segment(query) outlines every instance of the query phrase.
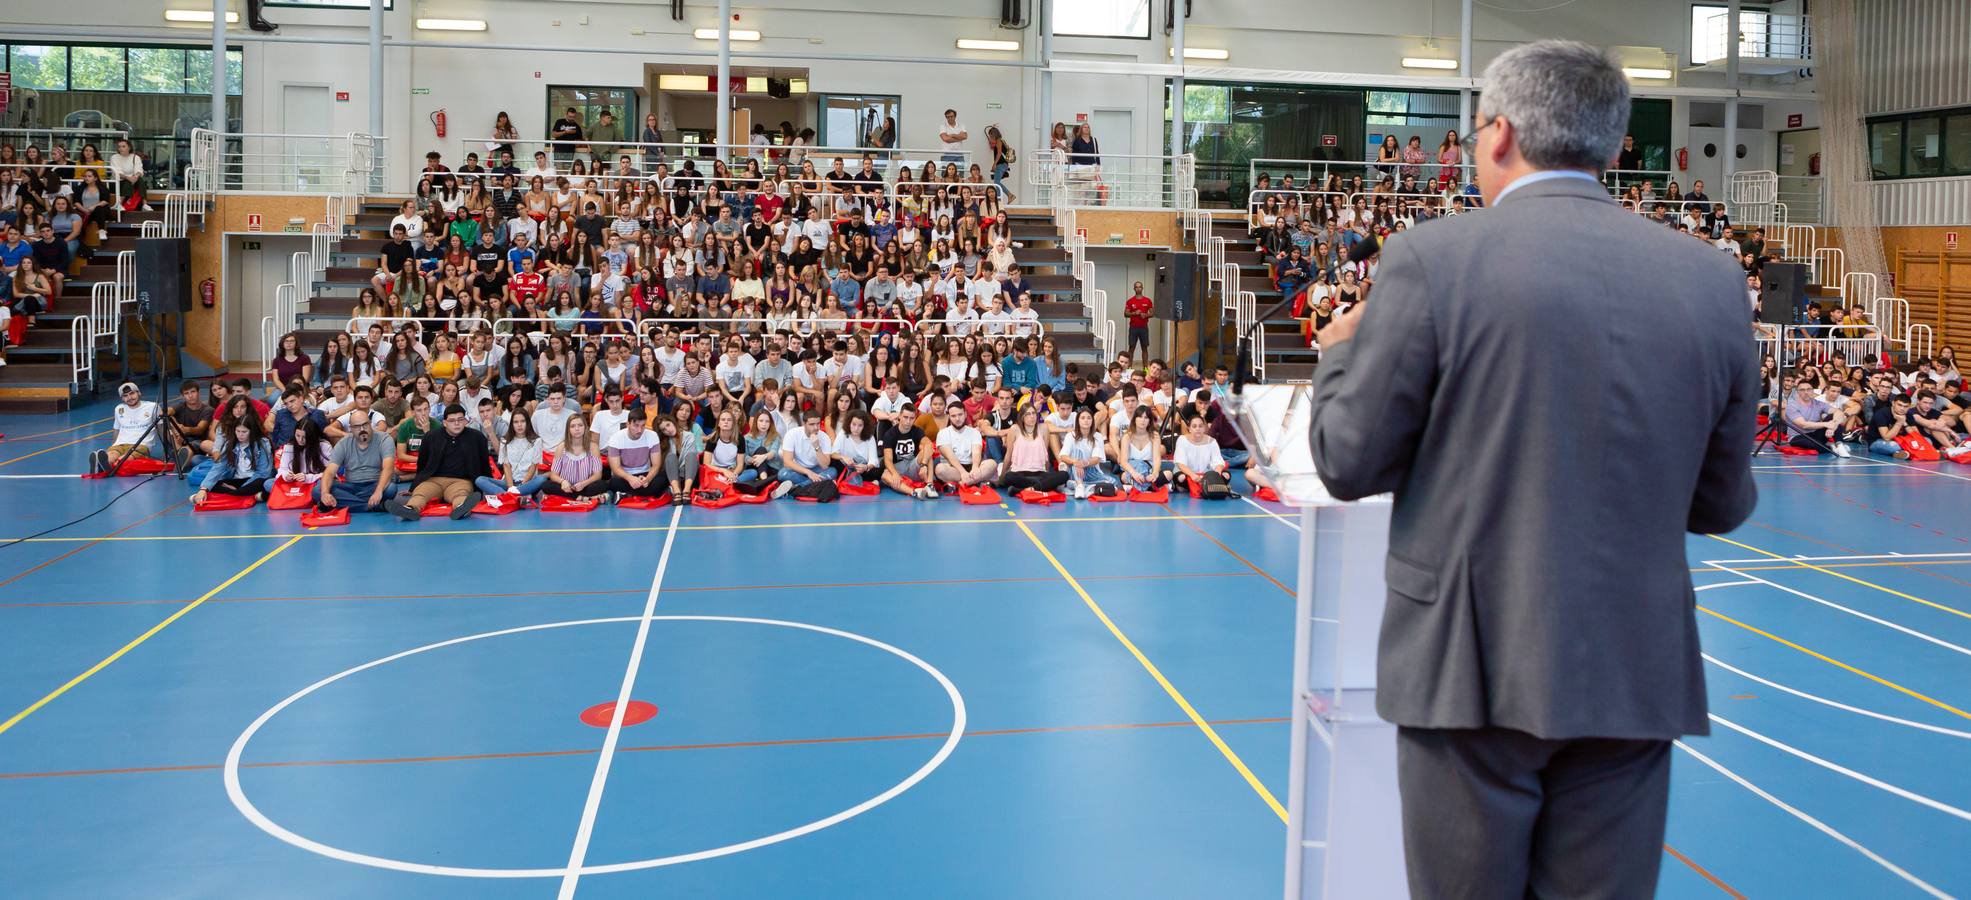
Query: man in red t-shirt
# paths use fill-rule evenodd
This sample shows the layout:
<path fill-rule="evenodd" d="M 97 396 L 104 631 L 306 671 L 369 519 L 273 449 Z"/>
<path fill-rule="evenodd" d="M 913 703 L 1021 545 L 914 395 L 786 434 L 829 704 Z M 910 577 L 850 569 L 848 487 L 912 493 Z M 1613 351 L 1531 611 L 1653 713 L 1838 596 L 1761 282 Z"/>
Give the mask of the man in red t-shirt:
<path fill-rule="evenodd" d="M 1126 348 L 1136 358 L 1146 358 L 1148 354 L 1148 342 L 1149 338 L 1148 325 L 1153 307 L 1151 299 L 1144 295 L 1142 282 L 1134 282 L 1132 295 L 1125 303 L 1124 312 L 1128 320 Z M 1142 348 L 1141 352 L 1135 352 L 1135 348 L 1140 344 Z"/>

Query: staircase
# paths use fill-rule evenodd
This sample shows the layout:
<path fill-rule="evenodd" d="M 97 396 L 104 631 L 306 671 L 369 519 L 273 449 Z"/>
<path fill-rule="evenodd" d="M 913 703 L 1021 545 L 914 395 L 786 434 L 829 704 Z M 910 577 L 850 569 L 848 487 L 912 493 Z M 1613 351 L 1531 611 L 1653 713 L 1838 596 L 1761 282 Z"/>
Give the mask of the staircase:
<path fill-rule="evenodd" d="M 1007 215 L 1014 242 L 1021 246 L 1014 253 L 1029 285 L 1033 308 L 1041 321 L 1043 337 L 1053 338 L 1064 362 L 1078 362 L 1085 368 L 1105 362 L 1096 336 L 1101 326 L 1094 322 L 1082 298 L 1083 285 L 1073 272 L 1071 254 L 1062 244 L 1062 231 L 1053 213 L 1047 209 L 1035 207 L 1010 209 Z"/>
<path fill-rule="evenodd" d="M 400 207 L 404 197 L 365 197 L 347 222 L 342 235 L 331 248 L 328 260 L 319 277 L 306 286 L 306 296 L 300 300 L 296 316 L 301 346 L 310 355 L 318 354 L 329 338 L 345 329 L 363 288 L 368 286 L 381 260 L 381 250 L 387 239 L 389 223 Z"/>
<path fill-rule="evenodd" d="M 86 319 L 91 315 L 92 292 L 97 284 L 115 285 L 118 253 L 133 250 L 145 222 L 163 222 L 163 212 L 133 212 L 110 224 L 90 263 L 74 269 L 48 311 L 39 316 L 39 326 L 28 331 L 21 345 L 7 348 L 8 365 L 0 369 L 0 413 L 50 413 L 68 410 L 80 390 L 96 391 L 95 383 L 77 384 L 72 347 L 72 330 L 77 319 Z M 134 308 L 134 300 L 119 304 L 112 300 L 108 307 L 122 307 L 109 313 L 124 327 L 98 336 L 94 330 L 108 331 L 107 322 L 98 322 L 93 330 L 95 382 L 113 379 L 128 369 L 145 370 L 149 367 L 148 353 L 137 356 L 139 342 L 130 341 L 125 331 L 131 321 L 121 316 Z"/>
<path fill-rule="evenodd" d="M 1299 320 L 1290 317 L 1290 310 L 1284 310 L 1263 321 L 1255 343 L 1256 366 L 1268 383 L 1311 380 L 1319 352 L 1308 346 Z M 1224 264 L 1237 268 L 1238 284 L 1236 290 L 1253 295 L 1255 313 L 1275 305 L 1284 297 L 1273 281 L 1259 245 L 1249 235 L 1250 228 L 1243 216 L 1234 215 L 1230 218 L 1212 218 L 1208 237 L 1225 241 Z M 1229 356 L 1239 335 L 1229 332 L 1224 337 Z M 1222 319 L 1222 327 L 1232 329 L 1234 318 L 1228 315 Z"/>

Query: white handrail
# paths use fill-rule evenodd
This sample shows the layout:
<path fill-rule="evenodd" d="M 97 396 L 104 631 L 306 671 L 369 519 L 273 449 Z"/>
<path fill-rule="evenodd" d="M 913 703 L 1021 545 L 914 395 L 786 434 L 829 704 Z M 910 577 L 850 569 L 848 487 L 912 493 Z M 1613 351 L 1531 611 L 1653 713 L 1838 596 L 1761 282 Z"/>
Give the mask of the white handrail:
<path fill-rule="evenodd" d="M 1768 356 L 1782 362 L 1803 358 L 1826 360 L 1839 353 L 1851 364 L 1879 358 L 1884 348 L 1884 334 L 1878 327 L 1869 325 L 1795 325 L 1762 327 L 1755 334 L 1762 357 Z"/>
<path fill-rule="evenodd" d="M 118 300 L 116 315 L 120 318 L 125 314 L 124 307 L 136 305 L 135 276 L 136 254 L 134 250 L 118 251 L 115 262 L 115 272 L 116 292 Z"/>
<path fill-rule="evenodd" d="M 1265 376 L 1265 327 L 1253 327 L 1256 316 L 1256 293 L 1248 291 L 1237 291 L 1235 315 L 1236 334 L 1243 335 L 1249 330 L 1254 334 L 1253 343 L 1253 365 L 1254 375 L 1263 383 Z"/>
<path fill-rule="evenodd" d="M 71 356 L 71 393 L 77 391 L 85 382 L 94 385 L 94 367 L 96 351 L 90 316 L 78 316 L 70 321 L 69 332 Z"/>
<path fill-rule="evenodd" d="M 1918 323 L 1912 323 L 1906 327 L 1903 342 L 1912 358 L 1925 358 L 1934 355 L 1934 333 L 1930 326 Z"/>
<path fill-rule="evenodd" d="M 121 342 L 120 325 L 121 319 L 118 313 L 118 285 L 114 282 L 96 282 L 90 288 L 90 314 L 92 335 L 99 339 L 106 336 L 111 338 L 111 347 L 120 351 Z"/>
<path fill-rule="evenodd" d="M 162 238 L 166 236 L 166 227 L 164 221 L 154 220 L 141 223 L 139 227 L 139 237 L 143 239 L 149 239 Z"/>
<path fill-rule="evenodd" d="M 1809 271 L 1810 283 L 1823 286 L 1833 286 L 1845 298 L 1847 272 L 1844 251 L 1837 247 L 1822 247 L 1814 250 L 1809 263 Z"/>
<path fill-rule="evenodd" d="M 1879 280 L 1873 272 L 1847 272 L 1843 278 L 1842 295 L 1849 305 L 1860 304 L 1871 306 L 1878 296 Z"/>

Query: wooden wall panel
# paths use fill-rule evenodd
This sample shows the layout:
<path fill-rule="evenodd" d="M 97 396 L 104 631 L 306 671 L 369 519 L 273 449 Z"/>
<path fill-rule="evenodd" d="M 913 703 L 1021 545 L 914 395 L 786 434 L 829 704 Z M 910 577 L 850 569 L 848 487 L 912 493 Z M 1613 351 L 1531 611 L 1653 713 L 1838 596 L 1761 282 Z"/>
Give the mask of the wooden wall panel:
<path fill-rule="evenodd" d="M 249 215 L 261 214 L 263 233 L 281 234 L 290 218 L 301 217 L 303 232 L 311 231 L 314 224 L 323 220 L 326 210 L 324 198 L 319 196 L 220 194 L 207 214 L 203 227 L 190 229 L 190 276 L 195 296 L 201 282 L 208 277 L 214 279 L 218 304 L 208 310 L 196 302 L 186 325 L 186 352 L 215 370 L 226 370 L 222 342 L 222 331 L 227 293 L 223 260 L 227 234 L 248 234 Z M 257 337 L 250 336 L 245 345 L 256 345 Z M 302 298 L 310 296 L 304 286 Z"/>

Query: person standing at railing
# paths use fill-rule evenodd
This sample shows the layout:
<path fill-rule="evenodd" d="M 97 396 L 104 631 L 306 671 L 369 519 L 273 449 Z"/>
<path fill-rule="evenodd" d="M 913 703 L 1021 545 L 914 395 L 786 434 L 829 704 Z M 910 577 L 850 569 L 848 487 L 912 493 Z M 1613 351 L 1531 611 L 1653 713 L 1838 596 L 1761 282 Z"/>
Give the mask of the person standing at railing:
<path fill-rule="evenodd" d="M 1463 159 L 1461 142 L 1458 133 L 1455 129 L 1450 129 L 1447 133 L 1437 153 L 1437 161 L 1440 167 L 1438 176 L 1441 186 L 1447 191 L 1453 190 L 1456 186 L 1464 181 L 1460 169 Z"/>
<path fill-rule="evenodd" d="M 646 115 L 637 141 L 645 145 L 642 149 L 645 170 L 654 170 L 662 161 L 661 148 L 655 145 L 662 143 L 662 136 L 657 116 L 653 112 Z"/>
<path fill-rule="evenodd" d="M 499 111 L 496 115 L 491 134 L 494 144 L 488 151 L 495 153 L 513 154 L 515 150 L 514 144 L 521 138 L 507 111 Z"/>
<path fill-rule="evenodd" d="M 991 156 L 991 180 L 1003 198 L 1003 203 L 1010 204 L 1017 200 L 1017 196 L 1006 187 L 1005 180 L 1017 159 L 1017 151 L 1004 138 L 998 126 L 994 124 L 988 126 L 985 132 Z"/>
<path fill-rule="evenodd" d="M 553 144 L 555 157 L 558 162 L 564 163 L 573 158 L 576 146 L 584 141 L 583 127 L 577 109 L 571 106 L 564 111 L 564 115 L 552 124 L 550 130 L 550 140 Z"/>
<path fill-rule="evenodd" d="M 944 120 L 939 130 L 939 139 L 945 152 L 941 156 L 941 162 L 958 162 L 964 160 L 964 142 L 969 139 L 969 131 L 958 120 L 956 109 L 946 109 L 943 114 Z"/>
<path fill-rule="evenodd" d="M 1635 180 L 1639 177 L 1635 174 L 1642 169 L 1643 161 L 1641 150 L 1636 146 L 1633 134 L 1625 134 L 1617 158 L 1615 178 L 1615 185 L 1619 187 L 1626 179 Z M 1644 181 L 1645 190 L 1653 190 L 1653 186 Z"/>

